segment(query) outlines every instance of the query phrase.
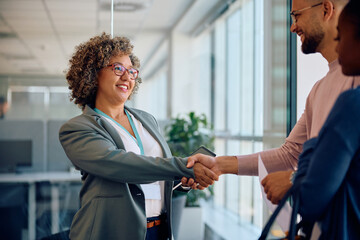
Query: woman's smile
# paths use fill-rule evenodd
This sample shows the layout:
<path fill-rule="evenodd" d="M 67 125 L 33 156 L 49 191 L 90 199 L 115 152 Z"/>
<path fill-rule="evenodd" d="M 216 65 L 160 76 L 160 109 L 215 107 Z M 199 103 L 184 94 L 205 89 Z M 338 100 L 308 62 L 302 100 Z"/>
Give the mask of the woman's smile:
<path fill-rule="evenodd" d="M 127 85 L 123 84 L 117 84 L 116 87 L 125 92 L 127 92 L 129 87 Z"/>

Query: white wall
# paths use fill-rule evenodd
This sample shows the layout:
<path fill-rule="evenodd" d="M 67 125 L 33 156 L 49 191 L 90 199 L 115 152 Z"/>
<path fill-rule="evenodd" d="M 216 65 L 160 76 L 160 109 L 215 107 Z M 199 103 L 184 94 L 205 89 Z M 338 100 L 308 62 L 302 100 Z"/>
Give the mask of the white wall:
<path fill-rule="evenodd" d="M 150 113 L 158 120 L 162 120 L 166 119 L 166 86 L 167 88 L 166 81 L 166 71 L 162 70 L 157 73 L 151 78 L 143 78 L 142 81 L 144 81 L 140 84 L 138 93 L 134 96 L 134 100 L 127 103 L 128 107 L 132 101 L 133 107 L 144 110 Z"/>
<path fill-rule="evenodd" d="M 188 35 L 178 32 L 173 31 L 171 35 L 171 42 L 172 40 L 171 49 L 171 66 L 170 71 L 172 86 L 171 99 L 172 117 L 175 117 L 177 114 L 187 112 L 193 109 L 188 109 L 192 105 L 193 99 L 192 91 L 194 80 L 191 74 L 191 53 L 192 39 Z"/>
<path fill-rule="evenodd" d="M 316 82 L 325 76 L 328 71 L 328 64 L 326 60 L 322 56 L 322 55 L 318 53 L 314 54 L 303 54 L 301 50 L 301 42 L 299 36 L 297 39 L 297 120 L 301 117 L 305 107 L 306 99 L 311 89 Z"/>
<path fill-rule="evenodd" d="M 178 32 L 173 32 L 172 35 L 171 62 L 172 66 L 170 71 L 172 84 L 171 102 L 172 106 L 172 117 L 175 117 L 179 114 L 186 114 L 191 111 L 195 111 L 198 115 L 204 113 L 210 118 L 210 53 L 209 36 L 204 36 L 197 39 L 191 37 L 185 34 Z"/>

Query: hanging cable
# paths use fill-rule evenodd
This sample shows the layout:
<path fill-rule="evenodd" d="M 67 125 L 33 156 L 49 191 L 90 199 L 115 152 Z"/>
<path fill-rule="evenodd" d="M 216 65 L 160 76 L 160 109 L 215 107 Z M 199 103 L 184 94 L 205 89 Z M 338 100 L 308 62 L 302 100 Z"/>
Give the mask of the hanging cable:
<path fill-rule="evenodd" d="M 114 7 L 114 0 L 111 0 L 111 37 L 113 37 L 113 21 Z"/>

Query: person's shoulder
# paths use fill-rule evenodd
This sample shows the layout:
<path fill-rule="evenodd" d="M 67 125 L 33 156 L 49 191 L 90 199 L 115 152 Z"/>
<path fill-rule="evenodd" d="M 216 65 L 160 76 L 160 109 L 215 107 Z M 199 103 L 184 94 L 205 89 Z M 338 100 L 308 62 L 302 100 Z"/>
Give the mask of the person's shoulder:
<path fill-rule="evenodd" d="M 127 107 L 128 110 L 133 114 L 135 118 L 138 118 L 138 120 L 147 121 L 145 122 L 150 123 L 154 125 L 154 126 L 158 126 L 158 124 L 156 118 L 151 114 L 143 110 L 138 109 L 134 108 L 131 108 Z"/>
<path fill-rule="evenodd" d="M 62 125 L 61 130 L 69 127 L 70 126 L 80 124 L 84 122 L 84 119 L 86 122 L 86 118 L 83 115 L 83 114 L 76 116 L 72 118 L 67 121 Z"/>
<path fill-rule="evenodd" d="M 80 115 L 74 117 L 67 121 L 67 123 L 84 123 L 88 121 L 89 121 L 89 116 L 84 114 L 80 114 Z"/>
<path fill-rule="evenodd" d="M 155 117 L 151 114 L 143 110 L 139 110 L 141 109 L 127 107 L 129 111 L 134 113 L 143 117 L 149 118 L 153 118 Z"/>
<path fill-rule="evenodd" d="M 339 97 L 340 98 L 341 98 L 345 101 L 353 102 L 351 101 L 355 100 L 355 102 L 353 103 L 360 104 L 359 99 L 360 101 L 360 85 L 359 87 L 352 89 L 347 90 L 342 93 Z"/>
<path fill-rule="evenodd" d="M 95 116 L 83 113 L 79 115 L 72 118 L 63 124 L 61 128 L 60 127 L 60 132 L 63 131 L 73 129 L 83 129 L 91 127 L 91 128 L 95 125 L 96 119 L 97 117 Z"/>
<path fill-rule="evenodd" d="M 143 110 L 135 108 L 129 107 L 128 108 L 129 110 L 138 114 L 148 115 L 152 115 L 151 114 Z"/>
<path fill-rule="evenodd" d="M 308 99 L 307 99 L 308 101 L 312 99 L 315 95 L 316 97 L 319 87 L 320 89 L 327 85 L 325 84 L 326 78 L 326 76 L 321 79 L 315 82 L 308 95 Z"/>
<path fill-rule="evenodd" d="M 360 87 L 357 87 L 357 88 L 344 91 L 338 98 L 338 103 L 341 104 L 342 108 L 347 111 L 357 115 L 359 115 L 360 111 Z"/>
<path fill-rule="evenodd" d="M 313 86 L 309 95 L 316 95 L 317 91 L 321 89 L 321 91 L 327 91 L 328 89 L 332 89 L 343 82 L 352 78 L 354 77 L 349 76 L 345 76 L 342 72 L 341 65 L 337 62 L 339 61 L 334 61 L 336 62 L 331 63 L 331 66 L 329 66 L 329 70 L 324 77 L 317 81 Z"/>

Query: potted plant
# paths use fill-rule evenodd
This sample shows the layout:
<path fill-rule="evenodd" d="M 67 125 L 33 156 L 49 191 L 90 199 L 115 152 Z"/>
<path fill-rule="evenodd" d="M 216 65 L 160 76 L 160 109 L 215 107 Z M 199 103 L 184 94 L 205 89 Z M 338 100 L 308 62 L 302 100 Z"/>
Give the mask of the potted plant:
<path fill-rule="evenodd" d="M 165 127 L 165 135 L 171 151 L 174 156 L 186 157 L 192 154 L 196 149 L 202 145 L 214 151 L 214 141 L 213 126 L 209 123 L 205 114 L 196 115 L 194 112 L 190 112 L 183 117 L 179 116 L 171 120 L 171 123 Z M 210 199 L 213 195 L 213 186 L 211 186 L 203 191 L 199 190 L 190 190 L 187 194 L 179 191 L 174 191 L 173 196 L 173 216 L 174 236 L 177 240 L 178 230 L 177 228 L 180 224 L 184 205 L 187 207 L 193 207 L 191 220 L 199 216 L 201 220 L 201 212 L 199 215 L 200 208 L 199 199 Z M 181 233 L 186 232 L 193 232 L 192 237 L 195 236 L 192 229 L 186 229 L 185 231 L 181 231 Z M 196 229 L 196 224 L 189 224 L 187 225 Z M 201 224 L 201 222 L 196 219 L 195 223 Z M 201 227 L 197 229 L 201 231 Z M 202 232 L 199 233 L 201 236 Z"/>
<path fill-rule="evenodd" d="M 213 129 L 212 125 L 208 122 L 205 113 L 198 116 L 193 112 L 191 112 L 186 115 L 186 119 L 179 116 L 176 118 L 172 119 L 172 123 L 165 128 L 165 132 L 169 146 L 174 156 L 179 156 L 183 157 L 188 156 L 194 151 L 201 145 L 203 145 L 213 151 L 214 145 L 214 140 Z"/>
<path fill-rule="evenodd" d="M 209 123 L 205 114 L 197 115 L 193 112 L 189 112 L 184 118 L 179 116 L 171 120 L 173 122 L 165 127 L 165 135 L 169 146 L 171 151 L 174 156 L 184 157 L 188 156 L 198 148 L 202 145 L 210 149 L 210 150 L 214 150 L 214 141 L 213 126 Z M 201 198 L 207 199 L 209 195 L 202 191 L 196 190 L 191 192 L 187 195 L 188 197 L 186 203 L 187 206 L 199 206 L 198 200 Z M 212 189 L 210 189 L 210 195 L 213 195 Z M 177 195 L 176 191 L 174 194 Z"/>

